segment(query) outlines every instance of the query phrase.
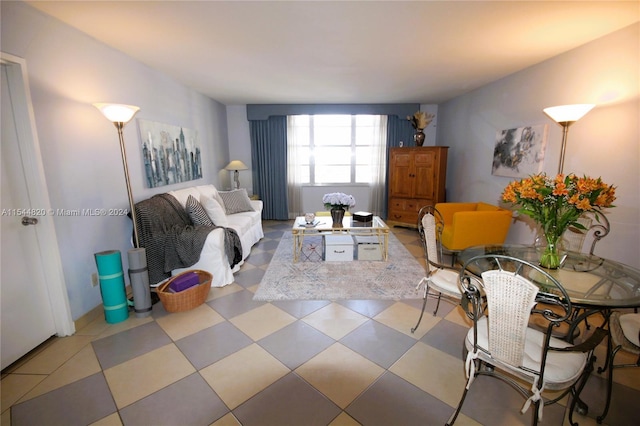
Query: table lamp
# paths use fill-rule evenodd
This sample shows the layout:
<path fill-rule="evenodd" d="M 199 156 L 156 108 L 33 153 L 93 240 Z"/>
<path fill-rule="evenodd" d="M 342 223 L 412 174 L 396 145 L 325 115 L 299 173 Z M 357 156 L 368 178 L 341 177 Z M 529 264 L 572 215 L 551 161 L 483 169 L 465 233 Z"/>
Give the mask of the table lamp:
<path fill-rule="evenodd" d="M 239 176 L 239 170 L 247 170 L 248 168 L 242 161 L 238 160 L 232 160 L 225 168 L 225 170 L 234 171 L 234 185 L 235 189 L 239 189 L 240 187 Z"/>

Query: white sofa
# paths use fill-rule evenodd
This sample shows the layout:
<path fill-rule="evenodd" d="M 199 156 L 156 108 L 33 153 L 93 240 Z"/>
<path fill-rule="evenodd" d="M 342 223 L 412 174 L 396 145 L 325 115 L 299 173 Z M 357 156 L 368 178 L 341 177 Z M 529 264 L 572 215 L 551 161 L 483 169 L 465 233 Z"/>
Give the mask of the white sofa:
<path fill-rule="evenodd" d="M 236 231 L 240 239 L 242 247 L 242 261 L 231 270 L 224 246 L 224 231 L 219 228 L 212 231 L 207 237 L 198 262 L 186 268 L 172 270 L 172 275 L 178 274 L 186 270 L 197 269 L 208 271 L 213 275 L 212 286 L 221 287 L 230 284 L 234 281 L 233 273 L 238 270 L 250 253 L 252 246 L 264 237 L 261 218 L 263 205 L 261 200 L 249 200 L 254 211 L 247 211 L 227 215 L 223 212 L 217 214 L 224 214 L 224 218 L 217 216 L 211 218 L 216 225 L 232 228 Z M 207 208 L 206 199 L 219 199 L 219 194 L 214 185 L 201 185 L 168 192 L 179 201 L 182 206 L 186 207 L 189 195 L 200 201 L 211 217 L 211 210 Z"/>

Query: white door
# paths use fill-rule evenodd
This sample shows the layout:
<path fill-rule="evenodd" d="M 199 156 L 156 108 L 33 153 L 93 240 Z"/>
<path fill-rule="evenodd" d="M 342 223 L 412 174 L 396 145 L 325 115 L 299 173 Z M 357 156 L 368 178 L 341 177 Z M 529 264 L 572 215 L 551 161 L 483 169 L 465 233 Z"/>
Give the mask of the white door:
<path fill-rule="evenodd" d="M 3 62 L 1 68 L 1 174 L 1 246 L 0 343 L 1 365 L 3 369 L 56 333 L 63 335 L 68 333 L 58 333 L 52 302 L 52 296 L 45 273 L 46 268 L 43 262 L 42 251 L 36 227 L 41 226 L 35 220 L 41 221 L 45 211 L 39 210 L 42 206 L 31 205 L 35 190 L 27 175 L 24 165 L 35 162 L 32 158 L 24 158 L 33 154 L 31 150 L 25 148 L 23 125 L 25 112 L 15 104 L 22 105 L 20 101 L 25 95 L 23 88 L 12 80 L 9 65 Z M 28 218 L 24 221 L 31 224 L 23 225 L 23 218 Z M 63 326 L 68 328 L 69 324 Z"/>

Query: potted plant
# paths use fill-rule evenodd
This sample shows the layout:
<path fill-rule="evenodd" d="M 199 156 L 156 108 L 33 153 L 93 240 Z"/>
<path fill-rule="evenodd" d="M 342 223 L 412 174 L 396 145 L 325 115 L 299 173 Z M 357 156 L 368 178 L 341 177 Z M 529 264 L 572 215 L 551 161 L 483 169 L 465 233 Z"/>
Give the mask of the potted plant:
<path fill-rule="evenodd" d="M 614 207 L 613 202 L 616 198 L 614 187 L 603 182 L 600 178 L 578 177 L 574 174 L 567 175 L 559 174 L 554 178 L 548 177 L 542 173 L 520 180 L 509 183 L 502 193 L 502 200 L 520 206 L 517 211 L 530 217 L 541 226 L 546 242 L 546 247 L 540 259 L 540 265 L 546 268 L 555 269 L 560 266 L 560 255 L 558 251 L 558 243 L 562 235 L 569 226 L 584 230 L 584 226 L 577 221 L 584 212 L 593 211 L 600 213 L 603 208 Z"/>
<path fill-rule="evenodd" d="M 324 195 L 322 200 L 324 205 L 327 210 L 330 210 L 334 228 L 335 227 L 342 227 L 342 222 L 344 217 L 345 211 L 347 211 L 356 204 L 355 198 L 351 195 L 339 192 L 334 193 L 329 193 Z"/>

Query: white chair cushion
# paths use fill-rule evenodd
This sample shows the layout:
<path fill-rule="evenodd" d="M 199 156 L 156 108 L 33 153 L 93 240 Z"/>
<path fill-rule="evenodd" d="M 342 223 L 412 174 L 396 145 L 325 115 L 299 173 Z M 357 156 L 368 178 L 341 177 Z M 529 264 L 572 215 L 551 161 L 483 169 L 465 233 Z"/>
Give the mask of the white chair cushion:
<path fill-rule="evenodd" d="M 202 206 L 211 220 L 216 226 L 229 227 L 228 219 L 224 210 L 222 206 L 213 198 L 204 195 L 200 195 L 200 202 Z"/>
<path fill-rule="evenodd" d="M 640 313 L 631 313 L 627 314 L 620 315 L 619 320 L 623 333 L 627 339 L 635 345 L 640 347 Z"/>
<path fill-rule="evenodd" d="M 545 373 L 545 389 L 551 390 L 564 388 L 578 378 L 586 365 L 587 355 L 580 352 L 560 352 L 548 351 Z M 539 372 L 544 339 L 544 333 L 528 328 L 526 334 L 525 353 L 522 366 Z M 480 350 L 479 358 L 494 364 L 498 365 L 522 378 L 531 378 L 532 374 L 512 366 L 496 361 Z M 486 316 L 478 320 L 478 342 L 481 347 L 488 349 L 488 321 Z M 562 348 L 572 346 L 565 341 L 552 337 L 550 343 L 552 347 Z M 473 327 L 467 333 L 466 346 L 469 351 L 473 351 Z"/>
<path fill-rule="evenodd" d="M 461 291 L 458 286 L 459 275 L 456 271 L 445 269 L 438 269 L 430 275 L 430 287 L 434 288 L 442 293 L 452 297 L 459 298 L 461 297 Z"/>

